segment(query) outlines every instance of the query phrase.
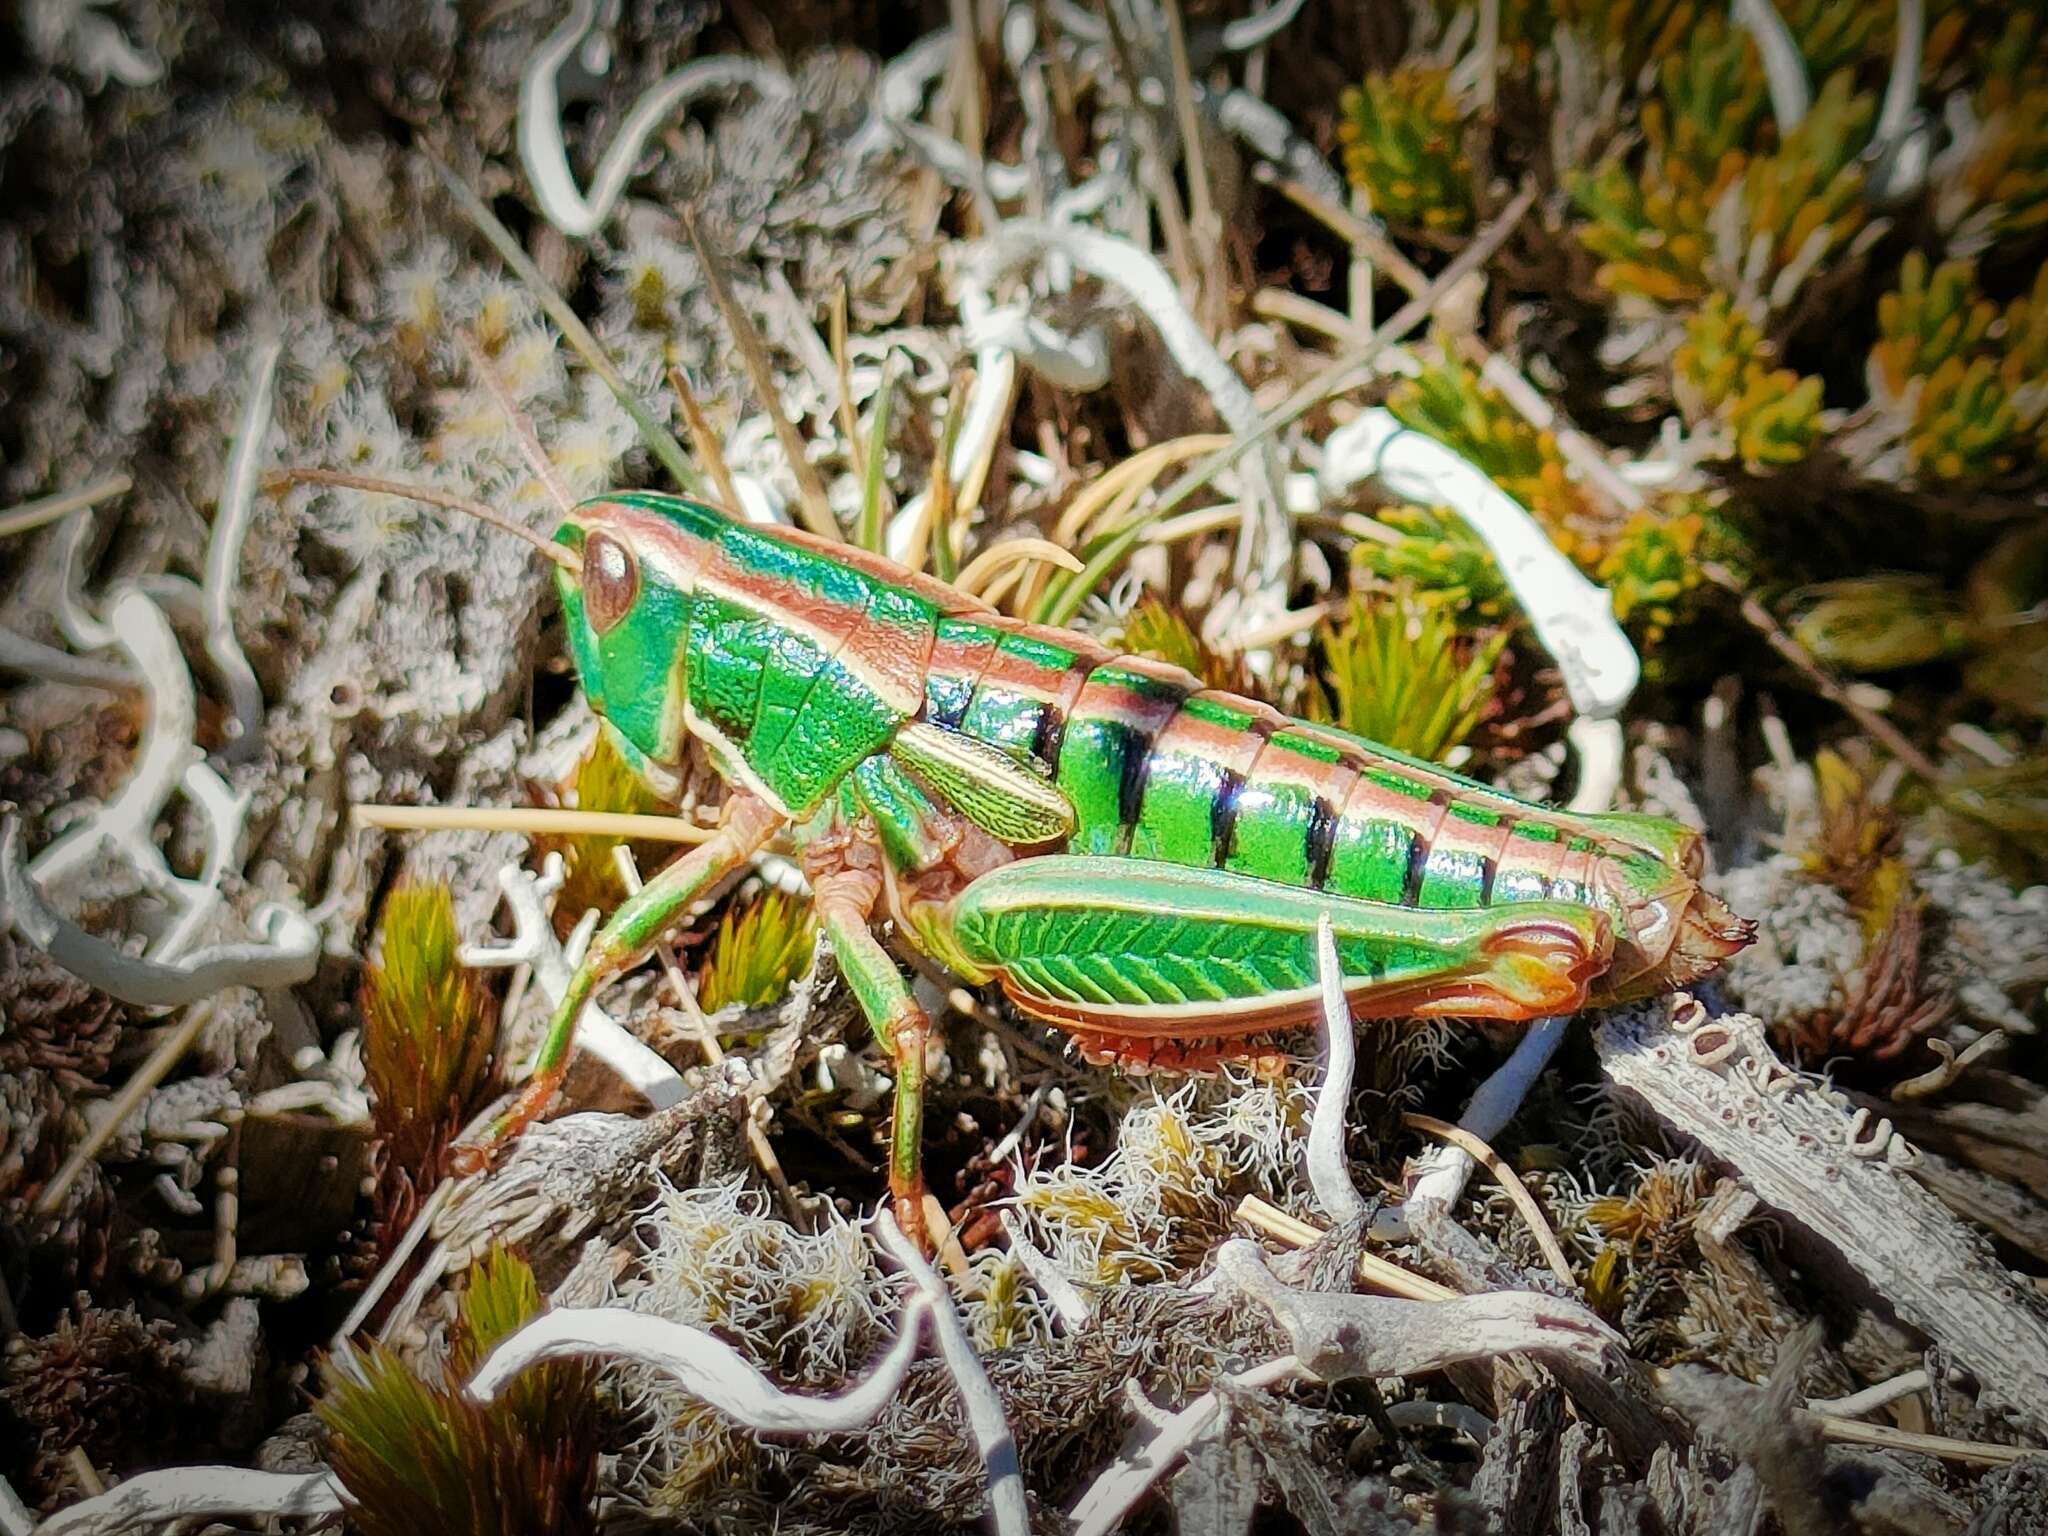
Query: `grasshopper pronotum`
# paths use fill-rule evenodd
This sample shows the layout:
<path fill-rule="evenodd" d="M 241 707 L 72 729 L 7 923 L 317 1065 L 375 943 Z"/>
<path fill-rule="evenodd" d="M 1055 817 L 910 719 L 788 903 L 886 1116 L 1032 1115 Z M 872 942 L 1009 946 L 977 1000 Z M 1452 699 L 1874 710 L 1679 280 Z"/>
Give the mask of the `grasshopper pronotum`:
<path fill-rule="evenodd" d="M 603 981 L 644 958 L 697 899 L 771 844 L 798 857 L 841 972 L 896 1067 L 889 1184 L 905 1228 L 923 1230 L 920 1139 L 927 1015 L 872 926 L 883 916 L 923 955 L 974 984 L 997 982 L 1019 1010 L 1071 1033 L 1089 1059 L 1137 1069 L 1196 1070 L 1259 1054 L 1263 1040 L 1314 1016 L 1318 917 L 1329 913 L 1354 1017 L 1465 1016 L 1521 1021 L 1685 986 L 1749 941 L 1750 928 L 1700 885 L 1701 840 L 1677 823 L 1637 814 L 1576 815 L 1528 803 L 1329 727 L 1295 720 L 1150 659 L 1116 655 L 1085 635 L 1006 618 L 945 584 L 808 533 L 753 525 L 690 498 L 631 491 L 573 506 L 550 541 L 519 528 L 554 564 L 576 668 L 603 729 L 650 782 L 672 779 L 694 738 L 731 788 L 718 830 L 627 899 L 591 942 L 554 1015 L 530 1082 L 487 1134 L 495 1144 L 539 1116 L 560 1084 L 580 1011 Z"/>

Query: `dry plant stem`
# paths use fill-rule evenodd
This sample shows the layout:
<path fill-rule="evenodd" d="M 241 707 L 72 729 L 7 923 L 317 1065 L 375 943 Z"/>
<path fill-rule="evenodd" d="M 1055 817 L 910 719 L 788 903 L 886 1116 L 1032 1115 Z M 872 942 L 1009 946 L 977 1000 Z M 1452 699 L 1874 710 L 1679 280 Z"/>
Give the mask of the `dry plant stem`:
<path fill-rule="evenodd" d="M 1540 1206 L 1512 1170 L 1486 1142 L 1459 1127 L 1432 1117 L 1416 1113 L 1403 1113 L 1403 1125 L 1425 1132 L 1461 1149 L 1495 1176 L 1530 1228 L 1533 1236 L 1552 1271 L 1568 1290 L 1576 1290 L 1577 1284 L 1569 1264 Z"/>
<path fill-rule="evenodd" d="M 1046 540 L 1033 537 L 1018 537 L 996 543 L 983 550 L 955 579 L 953 584 L 969 596 L 981 594 L 997 574 L 1006 568 L 1031 562 L 1040 562 L 1078 573 L 1084 569 L 1083 563 L 1067 550 Z"/>
<path fill-rule="evenodd" d="M 1602 1070 L 1620 1093 L 1645 1105 L 1672 1129 L 1739 1173 L 1744 1185 L 1805 1238 L 1828 1264 L 1856 1275 L 1905 1322 L 1928 1336 L 1981 1383 L 1988 1404 L 2015 1415 L 2036 1434 L 2048 1433 L 2048 1321 L 1980 1237 L 1898 1166 L 1912 1155 L 1881 1126 L 1870 1135 L 1867 1113 L 1849 1114 L 1830 1096 L 1787 1069 L 1770 1048 L 1761 1024 L 1747 1014 L 1711 1016 L 1682 994 L 1677 1001 L 1617 1011 L 1594 1035 Z"/>
<path fill-rule="evenodd" d="M 1169 58 L 1173 74 L 1173 94 L 1176 119 L 1189 190 L 1189 228 L 1195 243 L 1194 255 L 1201 273 L 1209 278 L 1201 288 L 1203 311 L 1212 313 L 1217 307 L 1218 252 L 1223 228 L 1214 203 L 1198 113 L 1197 92 L 1192 73 L 1179 0 L 1160 0 L 1167 36 Z"/>
<path fill-rule="evenodd" d="M 119 1532 L 157 1528 L 186 1519 L 209 1517 L 244 1522 L 291 1517 L 321 1519 L 341 1514 L 349 1506 L 339 1481 L 329 1472 L 303 1473 L 265 1472 L 230 1466 L 203 1466 L 165 1469 L 141 1473 L 106 1492 L 61 1511 L 36 1528 L 38 1536 L 110 1536 Z"/>
<path fill-rule="evenodd" d="M 688 208 L 680 206 L 674 211 L 696 256 L 706 285 L 738 349 L 755 392 L 774 430 L 799 490 L 799 512 L 804 525 L 819 536 L 837 540 L 842 536 L 831 511 L 825 487 L 806 455 L 803 439 L 783 410 L 766 345 L 752 319 L 733 294 L 725 276 L 722 260 L 707 247 Z"/>
<path fill-rule="evenodd" d="M 413 806 L 362 804 L 350 808 L 352 825 L 391 830 L 443 831 L 448 830 L 619 837 L 639 840 L 694 844 L 709 840 L 717 830 L 678 817 L 547 808 Z"/>
<path fill-rule="evenodd" d="M 2029 1457 L 2037 1457 L 2042 1453 L 2036 1448 L 1961 1440 L 1957 1438 L 1912 1432 L 1832 1415 L 1817 1415 L 1825 1438 L 1838 1443 L 1855 1444 L 1989 1466 L 2011 1465 Z"/>
<path fill-rule="evenodd" d="M 656 952 L 679 1007 L 689 1023 L 691 1035 L 710 1065 L 716 1066 L 726 1059 L 725 1051 L 700 1006 L 695 993 L 668 940 L 656 944 Z M 777 1156 L 761 1125 L 750 1114 L 745 1120 L 745 1135 L 751 1152 L 792 1221 L 801 1224 L 802 1212 Z M 629 894 L 637 894 L 643 883 L 629 845 L 621 841 L 612 851 L 621 880 Z"/>
<path fill-rule="evenodd" d="M 680 408 L 693 449 L 708 470 L 714 487 L 724 506 L 738 512 L 743 505 L 718 438 L 680 367 L 670 363 L 667 376 Z"/>
<path fill-rule="evenodd" d="M 903 1268 L 919 1295 L 931 1315 L 940 1349 L 961 1396 L 965 1416 L 977 1442 L 986 1471 L 988 1501 L 998 1536 L 1029 1536 L 1031 1527 L 1015 1442 L 994 1389 L 941 1280 L 884 1206 L 874 1218 L 878 1244 Z"/>
<path fill-rule="evenodd" d="M 1557 410 L 1530 384 L 1520 371 L 1469 330 L 1461 328 L 1454 333 L 1454 345 L 1534 428 L 1554 433 L 1559 448 L 1574 467 L 1617 506 L 1632 512 L 1647 504 L 1642 491 L 1623 478 L 1594 441 L 1562 419 Z M 1428 290 L 1431 281 L 1394 246 L 1381 228 L 1318 196 L 1298 182 L 1276 175 L 1266 177 L 1286 196 L 1368 257 L 1413 297 Z"/>
<path fill-rule="evenodd" d="M 21 504 L 0 513 L 0 538 L 27 532 L 124 493 L 132 487 L 132 479 L 124 473 L 118 473 L 104 478 L 76 491 L 62 492 Z"/>
<path fill-rule="evenodd" d="M 1383 347 L 1395 343 L 1428 318 L 1447 294 L 1494 255 L 1535 202 L 1538 191 L 1532 184 L 1516 196 L 1427 286 L 1368 337 L 1342 353 L 1265 415 L 1251 432 L 1236 434 L 1230 444 L 1186 472 L 1164 495 L 1155 512 L 1162 517 L 1181 505 L 1255 443 L 1263 442 L 1325 400 L 1370 380 L 1369 365 Z"/>
<path fill-rule="evenodd" d="M 451 1197 L 460 1180 L 444 1177 L 415 1211 L 402 1237 L 385 1258 L 330 1341 L 329 1351 L 338 1358 L 348 1359 L 344 1346 L 365 1322 L 428 1235 L 434 1222 Z"/>
<path fill-rule="evenodd" d="M 75 1146 L 35 1202 L 35 1213 L 44 1217 L 59 1210 L 73 1182 L 119 1132 L 124 1123 L 138 1111 L 154 1088 L 161 1083 L 186 1055 L 215 1011 L 210 999 L 192 1005 L 183 1020 L 163 1039 L 105 1108 L 87 1135 Z"/>
<path fill-rule="evenodd" d="M 475 193 L 444 164 L 428 157 L 456 206 L 514 272 L 585 362 L 601 379 L 634 422 L 645 445 L 685 492 L 696 493 L 700 481 L 677 440 L 663 428 L 632 390 L 578 314 L 552 286 L 517 241 Z"/>
<path fill-rule="evenodd" d="M 1459 1125 L 1483 1142 L 1497 1136 L 1511 1119 L 1561 1043 L 1570 1019 L 1566 1016 L 1547 1016 L 1529 1025 L 1511 1055 L 1475 1092 Z M 1383 1212 L 1374 1220 L 1373 1235 L 1389 1241 L 1404 1241 L 1409 1237 L 1407 1210 L 1428 1201 L 1449 1208 L 1462 1192 L 1474 1166 L 1473 1157 L 1460 1146 L 1446 1144 L 1417 1160 L 1414 1180 L 1403 1204 Z"/>
<path fill-rule="evenodd" d="M 725 1052 L 700 1007 L 671 944 L 664 938 L 655 944 L 656 956 L 663 969 L 679 1008 L 689 1022 L 692 1037 L 710 1064 L 715 1066 L 725 1060 Z M 644 884 L 629 844 L 621 842 L 613 846 L 612 854 L 619 877 L 629 896 L 638 894 Z"/>
<path fill-rule="evenodd" d="M 1237 451 L 1264 443 L 1257 408 L 1248 389 L 1188 311 L 1181 290 L 1151 255 L 1118 238 L 1076 226 L 1018 220 L 1007 223 L 988 241 L 999 268 L 1057 252 L 1091 275 L 1122 290 L 1144 312 L 1182 372 L 1201 387 L 1232 432 Z M 1241 579 L 1256 567 L 1262 580 L 1274 581 L 1291 560 L 1292 549 L 1279 470 L 1269 447 L 1264 448 L 1246 509 L 1236 568 Z M 1254 563 L 1254 544 L 1265 541 Z"/>
<path fill-rule="evenodd" d="M 1828 1400 L 1808 1400 L 1807 1409 L 1817 1414 L 1853 1419 L 1874 1411 L 1891 1403 L 1926 1390 L 1932 1384 L 1928 1371 L 1922 1367 L 1912 1369 L 1889 1380 L 1844 1397 Z"/>
<path fill-rule="evenodd" d="M 849 297 L 846 282 L 842 279 L 834 290 L 828 319 L 829 341 L 837 389 L 837 418 L 853 478 L 857 484 L 865 481 L 864 451 L 859 439 L 856 407 L 853 399 L 849 347 Z"/>
<path fill-rule="evenodd" d="M 1448 1300 L 1461 1293 L 1369 1253 L 1360 1253 L 1356 1274 L 1359 1285 L 1414 1300 Z M 1238 1221 L 1289 1247 L 1298 1249 L 1310 1247 L 1325 1235 L 1324 1231 L 1296 1218 L 1256 1196 L 1245 1196 L 1234 1212 Z"/>
<path fill-rule="evenodd" d="M 1700 564 L 1701 574 L 1737 599 L 1743 618 L 1762 634 L 1773 650 L 1809 680 L 1817 692 L 1850 715 L 1863 730 L 1881 743 L 1902 763 L 1928 784 L 1938 783 L 1941 771 L 1888 720 L 1861 703 L 1782 627 L 1764 605 L 1749 593 L 1728 568 L 1709 560 Z"/>

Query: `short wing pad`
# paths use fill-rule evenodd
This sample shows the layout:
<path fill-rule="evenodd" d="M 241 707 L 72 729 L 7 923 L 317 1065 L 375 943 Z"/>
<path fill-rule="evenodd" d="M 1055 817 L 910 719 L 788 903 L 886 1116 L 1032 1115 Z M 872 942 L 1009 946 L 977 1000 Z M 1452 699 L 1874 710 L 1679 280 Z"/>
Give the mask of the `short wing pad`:
<path fill-rule="evenodd" d="M 891 757 L 917 775 L 965 817 L 1003 843 L 1021 848 L 1069 838 L 1076 824 L 1073 808 L 1059 788 L 1041 773 L 976 738 L 920 721 L 907 724 L 897 732 L 890 746 Z"/>
<path fill-rule="evenodd" d="M 1290 888 L 1253 877 L 1142 860 L 1102 861 L 1049 855 L 1009 864 L 978 879 L 951 904 L 950 925 L 964 959 L 995 976 L 1024 1011 L 1064 1026 L 1129 1034 L 1247 1034 L 1304 1021 L 1317 1007 L 1316 931 L 1321 914 L 1330 913 L 1348 994 L 1357 1017 L 1474 1016 L 1518 1021 L 1577 1009 L 1612 955 L 1609 921 L 1599 912 L 1570 903 L 1532 902 L 1472 911 L 1415 909 Z"/>

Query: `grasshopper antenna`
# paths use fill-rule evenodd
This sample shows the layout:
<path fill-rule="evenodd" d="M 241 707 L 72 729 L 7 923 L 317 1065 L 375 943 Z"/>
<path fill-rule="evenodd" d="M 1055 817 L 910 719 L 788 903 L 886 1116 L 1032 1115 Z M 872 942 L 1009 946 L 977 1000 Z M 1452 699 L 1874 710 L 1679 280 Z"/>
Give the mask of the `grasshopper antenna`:
<path fill-rule="evenodd" d="M 513 400 L 476 338 L 467 328 L 459 329 L 456 334 L 472 370 L 499 410 L 507 419 L 527 464 L 565 517 L 572 510 L 573 502 L 564 483 L 543 450 L 530 420 Z"/>
<path fill-rule="evenodd" d="M 426 486 L 336 470 L 316 468 L 299 468 L 277 471 L 266 478 L 266 490 L 274 495 L 291 484 L 309 484 L 354 489 L 368 493 L 388 495 L 464 513 L 524 540 L 546 558 L 573 575 L 580 576 L 581 565 L 570 551 L 523 525 L 511 521 L 481 502 Z"/>

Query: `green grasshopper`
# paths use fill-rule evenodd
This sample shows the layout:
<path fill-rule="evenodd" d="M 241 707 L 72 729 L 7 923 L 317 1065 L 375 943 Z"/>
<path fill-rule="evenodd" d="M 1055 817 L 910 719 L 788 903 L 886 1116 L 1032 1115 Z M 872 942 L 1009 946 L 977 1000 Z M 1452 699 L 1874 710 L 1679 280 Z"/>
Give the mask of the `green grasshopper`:
<path fill-rule="evenodd" d="M 817 918 L 853 996 L 895 1063 L 889 1187 L 905 1228 L 922 1232 L 921 1116 L 929 1019 L 873 925 L 888 916 L 902 941 L 971 984 L 997 983 L 1020 1011 L 1070 1033 L 1088 1059 L 1136 1070 L 1198 1071 L 1269 1053 L 1272 1037 L 1316 1017 L 1318 919 L 1330 915 L 1353 1016 L 1526 1020 L 1685 986 L 1749 941 L 1751 928 L 1701 887 L 1702 842 L 1677 823 L 1637 814 L 1574 815 L 1528 803 L 1330 727 L 1300 721 L 1149 659 L 1118 655 L 1079 633 L 1021 622 L 875 555 L 789 529 L 762 527 L 675 495 L 632 491 L 575 505 L 550 540 L 522 531 L 554 562 L 575 664 L 592 708 L 623 754 L 651 783 L 672 785 L 694 739 L 730 787 L 718 830 L 627 899 L 589 944 L 554 1015 L 529 1083 L 487 1134 L 493 1145 L 541 1115 L 562 1080 L 579 1013 L 605 980 L 644 959 L 699 899 L 770 846 L 793 851 L 812 887 Z"/>

